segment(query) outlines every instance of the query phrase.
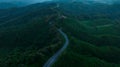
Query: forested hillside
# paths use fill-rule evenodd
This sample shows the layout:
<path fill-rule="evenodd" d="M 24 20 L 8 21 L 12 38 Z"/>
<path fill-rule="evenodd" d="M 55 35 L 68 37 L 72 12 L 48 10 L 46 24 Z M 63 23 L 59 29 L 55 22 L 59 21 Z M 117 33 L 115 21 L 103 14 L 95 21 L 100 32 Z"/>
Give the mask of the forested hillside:
<path fill-rule="evenodd" d="M 34 4 L 27 6 L 8 9 L 0 9 L 0 67 L 43 67 L 43 66 L 48 59 L 53 55 L 62 47 L 65 40 L 62 35 L 58 32 L 58 29 L 60 29 L 67 34 L 68 37 L 70 42 L 67 48 L 60 56 L 52 66 L 53 67 L 120 67 L 120 43 L 119 45 L 120 39 L 120 9 L 119 3 L 115 4 L 91 3 L 92 2 L 87 3 L 78 1 L 66 1 L 60 0 L 62 1 L 57 0 L 59 1 L 46 2 Z"/>

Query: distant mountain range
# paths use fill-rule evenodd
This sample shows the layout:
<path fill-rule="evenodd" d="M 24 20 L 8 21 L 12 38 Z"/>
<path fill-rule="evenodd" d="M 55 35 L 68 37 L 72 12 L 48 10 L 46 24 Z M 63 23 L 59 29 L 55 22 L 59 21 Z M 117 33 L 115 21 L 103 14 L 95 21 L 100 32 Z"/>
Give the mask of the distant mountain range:
<path fill-rule="evenodd" d="M 0 9 L 5 9 L 10 8 L 17 7 L 17 5 L 11 3 L 7 3 L 3 2 L 5 3 L 0 3 Z"/>
<path fill-rule="evenodd" d="M 28 5 L 29 5 L 29 3 L 23 2 L 13 1 L 15 2 L 0 2 L 0 9 L 4 9 L 13 8 L 22 7 Z"/>
<path fill-rule="evenodd" d="M 31 1 L 22 1 L 24 0 L 18 1 L 14 1 L 16 0 L 11 1 L 7 0 L 9 1 L 0 1 L 0 9 L 14 8 L 28 5 L 36 3 L 44 2 L 44 0 L 38 1 L 37 0 L 33 1 L 29 0 Z M 104 0 L 106 1 L 100 0 L 52 0 L 54 1 L 50 0 L 46 0 L 46 1 L 59 2 L 65 2 L 69 3 L 67 2 L 71 3 L 75 2 L 79 2 L 87 4 L 97 4 L 95 3 L 99 4 L 97 3 L 111 4 L 115 4 L 113 3 L 117 4 L 120 4 L 120 1 L 118 0 L 113 0 L 115 1 L 111 0 Z"/>
<path fill-rule="evenodd" d="M 59 1 L 64 2 L 79 2 L 88 3 L 92 4 L 90 3 L 100 3 L 109 4 L 120 3 L 120 1 L 118 0 L 54 0 L 57 1 L 61 2 Z"/>

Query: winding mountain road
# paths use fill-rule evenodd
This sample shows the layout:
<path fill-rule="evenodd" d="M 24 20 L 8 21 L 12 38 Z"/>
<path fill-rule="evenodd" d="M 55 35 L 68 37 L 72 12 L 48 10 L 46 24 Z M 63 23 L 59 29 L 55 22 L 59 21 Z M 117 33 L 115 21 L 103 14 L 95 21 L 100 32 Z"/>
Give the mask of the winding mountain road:
<path fill-rule="evenodd" d="M 52 65 L 53 64 L 54 64 L 60 55 L 67 47 L 69 43 L 69 40 L 66 34 L 60 29 L 58 29 L 58 30 L 65 39 L 65 42 L 63 47 L 57 52 L 45 63 L 43 67 L 51 67 Z"/>

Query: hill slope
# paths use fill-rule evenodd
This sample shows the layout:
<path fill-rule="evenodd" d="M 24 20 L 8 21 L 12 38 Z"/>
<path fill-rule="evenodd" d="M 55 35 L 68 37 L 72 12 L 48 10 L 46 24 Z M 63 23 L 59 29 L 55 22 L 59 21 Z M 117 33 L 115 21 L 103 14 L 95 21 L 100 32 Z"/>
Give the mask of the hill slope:
<path fill-rule="evenodd" d="M 35 4 L 28 6 L 19 8 L 9 9 L 1 9 L 0 12 L 0 48 L 0 66 L 3 67 L 12 67 L 16 66 L 25 67 L 42 67 L 43 65 L 49 58 L 51 56 L 61 47 L 64 41 L 64 40 L 60 34 L 61 33 L 58 33 L 57 29 L 60 28 L 69 36 L 70 42 L 69 46 L 68 47 L 58 60 L 53 66 L 54 67 L 84 67 L 94 67 L 92 66 L 99 67 L 120 67 L 120 43 L 119 45 L 120 40 L 120 36 L 119 32 L 120 28 L 119 15 L 120 13 L 119 6 L 115 5 L 95 4 L 89 4 L 78 2 L 71 2 L 65 1 L 67 2 L 48 2 Z M 8 50 L 3 50 L 6 49 Z"/>
<path fill-rule="evenodd" d="M 50 24 L 50 22 L 54 22 L 56 20 L 50 20 L 56 16 L 55 13 L 55 11 L 51 10 L 50 6 L 51 7 L 53 7 L 54 4 L 45 4 L 47 5 L 39 4 L 34 4 L 36 5 L 31 5 L 31 6 L 14 9 L 8 9 L 3 10 L 3 14 L 1 11 L 1 16 L 0 22 L 1 20 L 0 27 L 0 62 L 0 66 L 3 67 L 23 66 L 27 66 L 31 67 L 34 66 L 38 67 L 42 67 L 42 66 L 47 59 L 59 49 L 62 45 L 63 39 L 62 41 L 62 36 L 59 34 L 55 25 L 57 24 L 55 23 Z M 12 13 L 10 12 L 15 11 Z M 6 17 L 1 17 L 3 16 L 5 16 Z M 37 9 L 40 8 L 42 9 Z M 40 11 L 43 10 L 45 11 Z M 48 7 L 50 8 L 47 8 Z M 4 50 L 5 49 L 7 50 Z"/>
<path fill-rule="evenodd" d="M 2 2 L 4 3 L 0 3 L 0 9 L 4 9 L 13 8 L 17 7 L 17 5 L 10 3 Z"/>

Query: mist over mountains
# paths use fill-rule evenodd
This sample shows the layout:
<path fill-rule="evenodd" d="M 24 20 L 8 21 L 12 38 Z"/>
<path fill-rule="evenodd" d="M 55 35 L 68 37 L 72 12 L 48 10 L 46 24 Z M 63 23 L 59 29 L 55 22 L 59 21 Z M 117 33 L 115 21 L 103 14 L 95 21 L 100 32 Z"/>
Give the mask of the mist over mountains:
<path fill-rule="evenodd" d="M 35 3 L 48 1 L 81 1 L 85 2 L 89 1 L 94 2 L 107 3 L 109 3 L 120 2 L 119 0 L 0 0 L 0 4 L 2 2 L 18 2 L 31 3 Z"/>
<path fill-rule="evenodd" d="M 0 4 L 2 2 L 12 2 L 10 3 L 14 2 L 18 2 L 31 3 L 42 2 L 47 1 L 51 1 L 49 0 L 0 0 Z"/>
<path fill-rule="evenodd" d="M 55 0 L 58 1 L 65 1 L 69 2 L 67 1 L 71 2 L 70 1 L 74 2 L 78 2 L 91 3 L 101 3 L 110 4 L 119 3 L 120 1 L 118 0 Z"/>
<path fill-rule="evenodd" d="M 15 7 L 24 6 L 36 3 L 38 3 L 47 1 L 51 1 L 49 0 L 0 0 L 0 8 L 4 7 L 2 8 L 8 8 Z"/>
<path fill-rule="evenodd" d="M 44 2 L 49 1 L 53 1 L 66 2 L 77 2 L 90 3 L 88 4 L 95 3 L 100 3 L 109 4 L 120 3 L 120 1 L 118 0 L 0 0 L 0 8 L 3 8 L 1 7 L 6 8 L 16 7 L 30 5 L 31 4 Z"/>

